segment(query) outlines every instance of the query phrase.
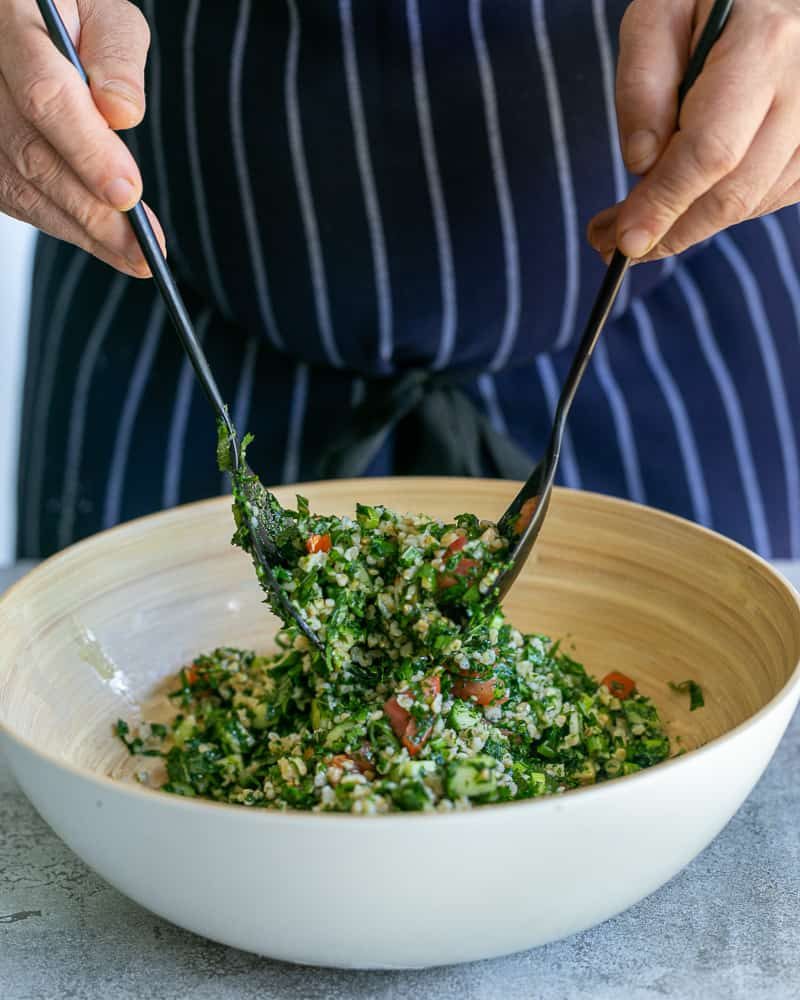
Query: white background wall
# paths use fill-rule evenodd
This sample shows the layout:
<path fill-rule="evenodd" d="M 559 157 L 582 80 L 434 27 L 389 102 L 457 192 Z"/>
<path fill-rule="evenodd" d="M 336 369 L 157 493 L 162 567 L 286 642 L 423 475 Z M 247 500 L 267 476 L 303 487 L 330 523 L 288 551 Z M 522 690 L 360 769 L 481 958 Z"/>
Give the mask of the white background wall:
<path fill-rule="evenodd" d="M 13 560 L 16 510 L 16 474 L 25 336 L 33 242 L 33 230 L 0 214 L 0 566 Z"/>

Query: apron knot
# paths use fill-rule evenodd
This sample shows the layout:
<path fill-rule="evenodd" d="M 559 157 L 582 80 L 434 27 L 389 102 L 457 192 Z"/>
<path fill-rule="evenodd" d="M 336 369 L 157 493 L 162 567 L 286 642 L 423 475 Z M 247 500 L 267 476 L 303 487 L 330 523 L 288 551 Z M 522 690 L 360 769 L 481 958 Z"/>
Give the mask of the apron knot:
<path fill-rule="evenodd" d="M 501 478 L 525 480 L 532 470 L 532 459 L 506 435 L 498 431 L 465 390 L 465 386 L 481 373 L 440 373 L 413 369 L 393 377 L 367 380 L 363 397 L 340 434 L 336 436 L 319 462 L 319 478 L 358 478 L 364 475 L 392 433 L 397 433 L 399 440 L 394 464 L 401 475 L 482 476 L 487 460 Z"/>

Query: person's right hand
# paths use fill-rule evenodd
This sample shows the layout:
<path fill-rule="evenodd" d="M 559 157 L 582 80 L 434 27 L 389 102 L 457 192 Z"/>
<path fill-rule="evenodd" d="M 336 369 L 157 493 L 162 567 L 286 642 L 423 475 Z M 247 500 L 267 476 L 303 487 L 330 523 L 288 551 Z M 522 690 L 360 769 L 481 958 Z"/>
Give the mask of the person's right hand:
<path fill-rule="evenodd" d="M 51 42 L 34 0 L 0 0 L 0 211 L 80 247 L 123 272 L 140 278 L 150 275 L 126 217 L 120 213 L 131 208 L 141 197 L 142 179 L 130 152 L 113 130 L 130 129 L 140 122 L 145 112 L 144 70 L 149 42 L 149 29 L 142 13 L 127 0 L 58 0 L 58 6 L 91 82 L 91 91 Z M 148 211 L 163 247 L 163 232 L 153 213 Z"/>

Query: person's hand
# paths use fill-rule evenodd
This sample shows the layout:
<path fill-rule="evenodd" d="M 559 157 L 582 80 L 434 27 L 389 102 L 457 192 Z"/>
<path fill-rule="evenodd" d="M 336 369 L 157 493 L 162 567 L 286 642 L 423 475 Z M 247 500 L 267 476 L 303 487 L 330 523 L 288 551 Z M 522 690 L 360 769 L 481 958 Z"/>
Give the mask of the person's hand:
<path fill-rule="evenodd" d="M 54 48 L 34 0 L 0 0 L 0 211 L 80 247 L 129 275 L 144 276 L 150 274 L 122 210 L 130 209 L 141 197 L 142 180 L 131 154 L 113 130 L 129 129 L 140 122 L 144 114 L 144 69 L 149 42 L 149 29 L 141 12 L 126 0 L 59 0 L 59 10 L 72 37 L 91 82 L 90 91 L 67 60 Z M 163 246 L 163 232 L 151 212 L 150 217 Z"/>
<path fill-rule="evenodd" d="M 712 0 L 634 0 L 626 12 L 621 29 L 617 85 L 617 109 L 623 154 L 628 170 L 643 177 L 624 202 L 599 214 L 590 222 L 588 237 L 593 246 L 606 257 L 616 247 L 632 259 L 656 259 L 678 253 L 731 225 L 800 201 L 800 0 L 741 0 L 734 7 L 729 23 L 708 57 L 705 68 L 686 97 L 677 127 L 677 92 L 688 58 L 710 12 Z"/>

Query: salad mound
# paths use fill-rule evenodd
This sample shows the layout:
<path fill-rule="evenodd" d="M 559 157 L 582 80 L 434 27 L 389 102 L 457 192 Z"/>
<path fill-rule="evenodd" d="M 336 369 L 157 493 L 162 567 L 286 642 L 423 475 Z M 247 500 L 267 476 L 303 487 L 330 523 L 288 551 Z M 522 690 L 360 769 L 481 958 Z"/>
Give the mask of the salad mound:
<path fill-rule="evenodd" d="M 315 515 L 299 496 L 296 511 L 279 510 L 282 565 L 275 574 L 324 644 L 324 654 L 313 647 L 292 621 L 277 634 L 277 653 L 266 656 L 226 647 L 200 657 L 180 671 L 172 697 L 176 713 L 169 725 L 117 723 L 117 731 L 132 753 L 164 757 L 168 779 L 163 791 L 249 806 L 372 814 L 403 810 L 448 810 L 540 796 L 628 774 L 662 761 L 670 754 L 669 742 L 654 705 L 620 672 L 596 681 L 556 643 L 543 636 L 523 634 L 507 621 L 495 598 L 494 583 L 506 564 L 509 543 L 492 524 L 465 513 L 449 524 L 422 516 L 401 515 L 379 506 L 358 505 L 353 518 Z M 243 510 L 239 505 L 235 543 L 246 545 Z"/>

